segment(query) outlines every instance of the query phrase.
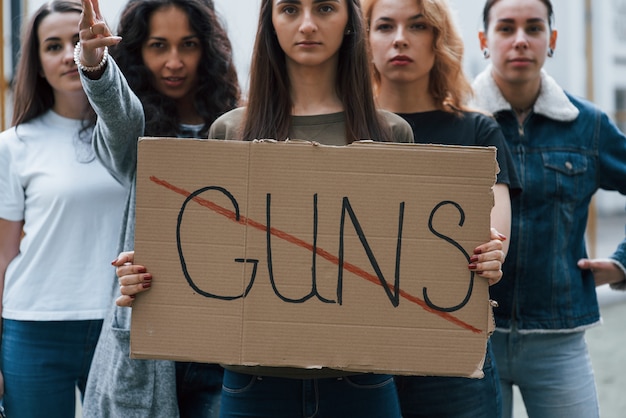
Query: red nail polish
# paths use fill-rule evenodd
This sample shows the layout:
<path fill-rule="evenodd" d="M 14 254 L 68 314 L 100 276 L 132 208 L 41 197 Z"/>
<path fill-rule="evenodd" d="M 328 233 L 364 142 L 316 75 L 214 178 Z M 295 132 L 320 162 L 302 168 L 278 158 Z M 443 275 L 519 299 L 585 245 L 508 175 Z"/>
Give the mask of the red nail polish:
<path fill-rule="evenodd" d="M 152 277 L 150 273 L 145 274 L 142 278 L 143 280 L 144 281 L 151 281 L 152 279 Z"/>
<path fill-rule="evenodd" d="M 483 271 L 476 271 L 475 273 L 479 275 L 481 275 L 485 272 Z"/>
<path fill-rule="evenodd" d="M 474 250 L 474 254 L 482 254 L 482 250 L 477 248 L 477 249 Z"/>
<path fill-rule="evenodd" d="M 142 282 L 142 286 L 145 290 L 146 289 L 151 287 L 151 282 L 144 282 L 143 284 Z"/>
<path fill-rule="evenodd" d="M 470 258 L 470 262 L 472 263 L 476 263 L 479 259 L 478 255 L 474 255 Z"/>
<path fill-rule="evenodd" d="M 478 266 L 474 263 L 472 263 L 468 265 L 468 269 L 471 270 L 475 270 L 477 267 Z"/>
<path fill-rule="evenodd" d="M 115 259 L 112 261 L 111 260 L 111 265 L 115 266 L 118 260 L 117 258 Z"/>

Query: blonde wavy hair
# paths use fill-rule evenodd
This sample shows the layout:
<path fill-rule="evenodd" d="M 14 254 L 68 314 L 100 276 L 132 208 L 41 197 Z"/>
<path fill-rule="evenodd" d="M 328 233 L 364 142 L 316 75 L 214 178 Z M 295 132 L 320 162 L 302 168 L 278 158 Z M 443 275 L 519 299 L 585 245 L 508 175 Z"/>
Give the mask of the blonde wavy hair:
<path fill-rule="evenodd" d="M 467 110 L 467 104 L 473 94 L 471 85 L 463 70 L 464 43 L 454 21 L 452 12 L 446 0 L 414 0 L 421 9 L 426 21 L 433 29 L 434 38 L 433 43 L 433 48 L 435 55 L 435 61 L 430 73 L 429 92 L 441 110 L 452 112 Z M 369 30 L 373 8 L 379 0 L 362 0 L 363 11 L 366 24 Z M 375 92 L 379 89 L 381 78 L 380 74 L 372 62 L 371 69 Z"/>

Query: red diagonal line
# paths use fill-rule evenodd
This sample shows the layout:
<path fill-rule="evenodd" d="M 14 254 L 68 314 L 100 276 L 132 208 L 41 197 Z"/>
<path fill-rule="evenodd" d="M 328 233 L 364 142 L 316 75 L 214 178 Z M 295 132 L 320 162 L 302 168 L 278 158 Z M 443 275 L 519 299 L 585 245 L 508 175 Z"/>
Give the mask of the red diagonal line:
<path fill-rule="evenodd" d="M 209 209 L 237 223 L 250 226 L 261 231 L 267 232 L 267 226 L 252 219 L 242 216 L 237 221 L 235 212 L 210 201 L 196 196 L 192 200 L 200 205 Z M 476 333 L 483 333 L 481 330 L 463 321 L 450 313 L 440 311 L 433 309 L 426 304 L 425 301 L 400 289 L 399 294 L 405 299 L 416 304 L 428 312 L 435 314 L 452 323 Z M 312 252 L 314 251 L 313 245 L 301 239 L 290 234 L 272 227 L 270 230 L 270 234 L 297 246 L 304 248 Z M 366 271 L 351 263 L 344 262 L 344 269 L 362 278 L 380 286 L 383 286 L 378 277 Z M 185 197 L 189 197 L 191 193 L 155 176 L 150 176 L 151 181 Z M 320 248 L 315 248 L 316 254 L 334 264 L 339 266 L 339 261 L 338 257 Z M 390 285 L 391 289 L 395 290 L 394 286 Z"/>

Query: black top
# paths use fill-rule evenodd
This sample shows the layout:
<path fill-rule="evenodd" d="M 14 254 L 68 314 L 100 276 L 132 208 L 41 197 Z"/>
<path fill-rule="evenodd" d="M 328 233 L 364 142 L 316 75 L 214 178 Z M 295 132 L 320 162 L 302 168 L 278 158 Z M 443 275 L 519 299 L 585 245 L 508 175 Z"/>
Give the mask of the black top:
<path fill-rule="evenodd" d="M 504 137 L 498 124 L 493 118 L 478 112 L 471 112 L 453 113 L 440 110 L 406 114 L 397 113 L 411 125 L 416 143 L 470 146 L 495 146 L 497 150 L 497 159 L 500 169 L 497 178 L 497 183 L 508 184 L 511 194 L 521 192 L 521 186 L 513 164 L 511 154 Z"/>

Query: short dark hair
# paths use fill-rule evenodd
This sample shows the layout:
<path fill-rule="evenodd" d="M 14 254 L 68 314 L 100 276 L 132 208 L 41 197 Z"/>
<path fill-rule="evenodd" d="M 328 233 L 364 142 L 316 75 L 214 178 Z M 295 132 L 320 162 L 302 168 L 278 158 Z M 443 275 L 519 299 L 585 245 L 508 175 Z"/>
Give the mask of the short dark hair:
<path fill-rule="evenodd" d="M 483 21 L 484 31 L 487 32 L 489 24 L 489 14 L 492 8 L 499 0 L 487 0 L 484 6 L 482 15 L 483 17 Z M 550 0 L 537 0 L 542 2 L 546 6 L 548 13 L 548 23 L 550 28 L 552 28 L 554 21 L 554 11 L 552 3 Z"/>

